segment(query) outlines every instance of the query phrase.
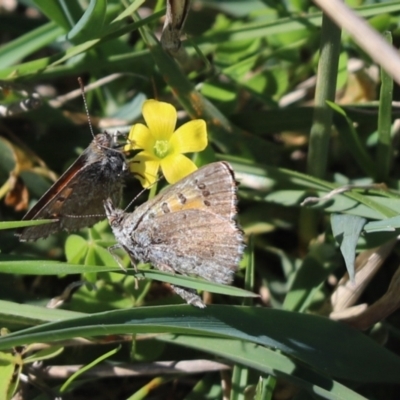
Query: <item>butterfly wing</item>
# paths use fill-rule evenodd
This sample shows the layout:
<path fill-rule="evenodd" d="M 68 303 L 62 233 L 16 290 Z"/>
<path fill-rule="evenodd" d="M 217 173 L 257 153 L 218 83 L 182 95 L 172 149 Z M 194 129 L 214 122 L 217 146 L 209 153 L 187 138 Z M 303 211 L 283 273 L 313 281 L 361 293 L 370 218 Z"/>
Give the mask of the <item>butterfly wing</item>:
<path fill-rule="evenodd" d="M 171 212 L 172 213 L 179 211 L 191 209 L 203 209 L 232 221 L 236 213 L 236 185 L 233 172 L 229 164 L 224 162 L 217 162 L 206 165 L 181 180 L 177 183 L 168 187 L 154 198 L 135 209 L 134 214 L 136 219 L 143 222 Z"/>
<path fill-rule="evenodd" d="M 208 280 L 220 283 L 231 283 L 233 277 L 243 253 L 243 235 L 234 222 L 208 211 L 190 209 L 173 213 L 169 213 L 156 218 L 144 225 L 139 226 L 136 231 L 132 232 L 131 236 L 137 247 L 145 251 L 147 257 L 146 261 L 150 262 L 156 267 L 164 270 L 168 268 L 185 275 L 193 275 L 200 276 Z"/>
<path fill-rule="evenodd" d="M 91 144 L 72 165 L 39 200 L 33 208 L 24 216 L 23 220 L 48 219 L 53 219 L 57 222 L 49 224 L 25 228 L 17 231 L 21 241 L 32 240 L 47 236 L 61 230 L 77 230 L 83 227 L 90 226 L 104 218 L 103 200 L 110 196 L 115 204 L 119 204 L 122 197 L 123 181 L 122 172 L 125 168 L 125 160 L 122 152 L 106 147 L 101 144 L 108 140 L 108 134 L 100 134 L 93 140 Z"/>

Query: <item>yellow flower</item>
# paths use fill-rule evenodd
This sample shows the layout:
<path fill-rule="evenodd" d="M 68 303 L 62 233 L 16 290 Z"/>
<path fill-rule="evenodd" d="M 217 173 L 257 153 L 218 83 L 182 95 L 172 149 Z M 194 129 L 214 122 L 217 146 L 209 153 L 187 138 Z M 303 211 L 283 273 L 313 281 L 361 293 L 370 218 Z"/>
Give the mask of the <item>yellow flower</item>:
<path fill-rule="evenodd" d="M 140 149 L 144 150 L 134 157 L 130 165 L 130 170 L 137 175 L 143 187 L 148 187 L 157 180 L 159 167 L 161 169 L 167 181 L 173 184 L 197 169 L 196 165 L 187 157 L 182 154 L 201 151 L 205 149 L 208 143 L 207 138 L 206 124 L 204 120 L 193 120 L 186 123 L 174 131 L 177 119 L 177 112 L 171 104 L 154 100 L 148 100 L 143 103 L 142 112 L 147 126 L 139 123 L 133 126 L 129 134 L 129 139 L 130 144 L 125 146 L 125 150 Z"/>

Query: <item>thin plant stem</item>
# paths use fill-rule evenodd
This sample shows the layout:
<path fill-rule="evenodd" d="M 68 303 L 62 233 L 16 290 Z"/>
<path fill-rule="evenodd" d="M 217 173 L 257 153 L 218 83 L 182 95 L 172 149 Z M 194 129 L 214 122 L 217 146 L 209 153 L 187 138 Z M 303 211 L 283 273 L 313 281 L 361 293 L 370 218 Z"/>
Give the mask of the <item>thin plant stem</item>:
<path fill-rule="evenodd" d="M 340 51 L 340 42 L 341 30 L 324 14 L 322 25 L 322 31 L 320 53 L 320 58 L 318 68 L 313 123 L 311 128 L 309 145 L 307 170 L 309 174 L 324 179 L 326 172 L 329 148 L 329 141 L 332 128 L 332 117 L 333 111 L 326 103 L 326 101 L 334 101 L 335 96 L 338 67 L 338 63 Z"/>
<path fill-rule="evenodd" d="M 393 155 L 393 151 L 391 143 L 391 118 L 392 108 L 393 86 L 393 80 L 389 74 L 383 69 L 381 69 L 381 78 L 380 101 L 378 121 L 378 135 L 377 156 L 376 160 L 377 176 L 377 181 L 387 181 L 391 165 Z M 390 44 L 392 43 L 392 37 L 390 32 L 385 32 L 384 35 Z"/>
<path fill-rule="evenodd" d="M 326 102 L 333 101 L 335 96 L 339 56 L 340 52 L 340 44 L 341 30 L 324 14 L 322 26 L 320 52 L 320 56 L 318 68 L 313 121 L 310 133 L 307 166 L 307 170 L 308 174 L 320 178 L 324 178 L 326 174 L 327 164 L 329 153 L 329 143 L 332 127 L 332 116 L 333 112 Z M 314 211 L 307 209 L 303 209 L 300 215 L 299 232 L 300 242 L 303 248 L 307 248 L 311 240 L 316 237 L 317 233 L 318 216 Z"/>

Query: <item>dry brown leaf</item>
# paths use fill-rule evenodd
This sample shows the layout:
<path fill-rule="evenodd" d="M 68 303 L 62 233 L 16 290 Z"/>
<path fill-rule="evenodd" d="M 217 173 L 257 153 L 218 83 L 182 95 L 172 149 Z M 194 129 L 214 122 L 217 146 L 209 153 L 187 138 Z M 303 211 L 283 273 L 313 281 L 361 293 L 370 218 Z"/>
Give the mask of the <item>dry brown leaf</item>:
<path fill-rule="evenodd" d="M 14 208 L 15 211 L 23 211 L 28 208 L 29 198 L 29 193 L 26 187 L 21 178 L 12 174 L 9 180 L 11 184 L 10 189 L 6 195 L 4 201 L 7 206 Z"/>
<path fill-rule="evenodd" d="M 0 137 L 3 146 L 6 146 L 9 150 L 15 164 L 13 169 L 9 173 L 9 178 L 4 182 L 0 188 L 0 199 L 4 197 L 6 205 L 12 207 L 17 211 L 23 211 L 28 208 L 29 200 L 29 193 L 23 181 L 20 177 L 20 173 L 23 171 L 31 171 L 39 174 L 51 180 L 55 181 L 57 177 L 56 174 L 47 168 L 44 163 L 34 154 L 28 149 L 26 151 L 3 137 Z"/>
<path fill-rule="evenodd" d="M 349 60 L 349 67 L 348 78 L 345 89 L 341 94 L 337 96 L 337 102 L 340 104 L 352 104 L 369 102 L 377 99 L 377 88 L 378 82 L 373 75 L 364 65 L 360 60 Z"/>
<path fill-rule="evenodd" d="M 387 292 L 378 300 L 374 303 L 355 315 L 351 314 L 344 318 L 338 318 L 342 321 L 352 326 L 357 329 L 365 330 L 384 319 L 395 311 L 400 307 L 400 298 L 399 294 L 400 290 L 400 269 L 399 267 L 392 279 L 392 280 Z"/>
<path fill-rule="evenodd" d="M 367 285 L 375 275 L 392 250 L 397 240 L 395 239 L 377 248 L 361 252 L 357 257 L 355 263 L 356 270 L 355 275 L 355 283 L 351 282 L 347 273 L 341 279 L 331 297 L 332 310 L 336 313 L 343 311 L 354 305 L 364 291 Z"/>

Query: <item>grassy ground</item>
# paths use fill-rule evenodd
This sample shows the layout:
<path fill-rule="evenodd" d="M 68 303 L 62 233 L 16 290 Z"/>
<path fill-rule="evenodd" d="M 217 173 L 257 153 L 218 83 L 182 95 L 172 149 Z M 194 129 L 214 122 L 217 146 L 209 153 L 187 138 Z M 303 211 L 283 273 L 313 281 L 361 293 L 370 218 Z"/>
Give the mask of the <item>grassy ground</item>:
<path fill-rule="evenodd" d="M 355 11 L 343 7 L 342 1 L 194 1 L 182 33 L 172 17 L 172 38 L 185 38 L 179 49 L 167 38 L 160 44 L 165 2 L 142 2 L 92 1 L 83 8 L 79 1 L 38 0 L 0 3 L 0 90 L 0 275 L 0 399 L 90 398 L 97 399 L 267 399 L 272 398 L 397 399 L 400 384 L 399 249 L 397 242 L 400 209 L 398 153 L 399 128 L 397 119 L 400 75 L 398 48 L 400 7 L 397 1 L 346 1 Z M 132 267 L 123 273 L 106 248 L 116 243 L 107 220 L 73 233 L 62 232 L 34 242 L 20 243 L 11 228 L 19 227 L 24 214 L 92 141 L 77 77 L 84 81 L 89 114 L 95 133 L 105 130 L 127 134 L 133 124 L 143 122 L 141 107 L 146 98 L 170 103 L 178 110 L 178 127 L 193 119 L 206 120 L 209 143 L 205 150 L 190 156 L 198 166 L 225 159 L 233 166 L 238 185 L 238 220 L 245 234 L 246 249 L 232 286 L 224 286 L 192 277 L 168 274 L 141 264 L 138 282 Z M 197 289 L 208 306 L 202 310 L 186 304 L 171 291 L 170 283 Z M 124 207 L 143 189 L 133 173 L 126 181 L 123 202 Z M 155 186 L 141 194 L 129 211 L 151 197 L 167 183 L 162 179 Z M 121 261 L 128 267 L 128 256 L 120 251 Z"/>

